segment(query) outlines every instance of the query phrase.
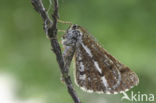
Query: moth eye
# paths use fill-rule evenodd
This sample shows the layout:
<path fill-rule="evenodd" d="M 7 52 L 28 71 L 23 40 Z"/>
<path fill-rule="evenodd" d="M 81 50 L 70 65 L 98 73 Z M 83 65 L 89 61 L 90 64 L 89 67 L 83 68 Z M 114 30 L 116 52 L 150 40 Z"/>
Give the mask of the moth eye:
<path fill-rule="evenodd" d="M 73 25 L 73 27 L 71 28 L 76 29 L 77 27 L 77 25 Z"/>

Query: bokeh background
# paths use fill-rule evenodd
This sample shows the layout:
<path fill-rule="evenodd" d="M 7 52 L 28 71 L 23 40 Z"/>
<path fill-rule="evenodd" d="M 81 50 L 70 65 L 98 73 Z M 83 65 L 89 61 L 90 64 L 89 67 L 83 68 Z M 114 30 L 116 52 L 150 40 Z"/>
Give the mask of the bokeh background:
<path fill-rule="evenodd" d="M 49 41 L 46 37 L 44 32 L 42 28 L 42 21 L 40 17 L 34 10 L 29 0 L 1 0 L 0 3 L 0 103 L 73 103 L 71 98 L 67 92 L 65 85 L 60 81 L 61 74 L 58 65 L 56 61 L 55 56 L 50 49 L 51 49 Z M 139 92 L 142 94 L 152 94 L 156 95 L 156 79 L 155 81 L 156 73 L 156 11 L 156 0 L 59 0 L 60 10 L 59 8 L 60 15 L 60 19 L 78 24 L 86 28 L 97 40 L 102 46 L 114 56 L 128 66 L 137 73 L 140 79 L 140 84 L 136 87 L 127 92 L 130 97 L 132 91 L 137 94 Z M 95 94 L 96 93 L 90 94 L 84 92 L 74 84 L 74 87 L 83 103 L 121 103 L 122 94 L 117 95 Z M 68 25 L 58 24 L 59 29 L 67 29 Z M 70 73 L 73 81 L 73 66 L 71 66 Z M 43 0 L 47 8 L 48 6 L 48 0 Z M 58 36 L 59 40 L 63 34 L 59 32 Z M 130 101 L 124 100 L 123 103 L 131 103 Z M 48 12 L 51 13 L 52 9 Z M 155 102 L 148 102 L 150 103 L 156 103 Z"/>

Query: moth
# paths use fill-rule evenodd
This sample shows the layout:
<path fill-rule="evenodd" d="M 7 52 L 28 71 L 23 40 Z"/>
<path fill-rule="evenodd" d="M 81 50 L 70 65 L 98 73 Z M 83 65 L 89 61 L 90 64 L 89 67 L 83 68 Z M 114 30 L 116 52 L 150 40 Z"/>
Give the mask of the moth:
<path fill-rule="evenodd" d="M 65 64 L 66 67 L 70 67 L 71 62 L 73 57 L 75 61 L 75 80 L 77 85 L 83 90 L 89 92 L 103 93 L 110 94 L 115 94 L 124 92 L 135 86 L 139 84 L 139 79 L 135 72 L 131 70 L 126 66 L 118 61 L 103 48 L 99 45 L 95 39 L 82 27 L 75 24 L 69 27 L 63 37 L 63 41 L 62 42 L 64 46 L 65 49 L 63 55 L 64 60 Z"/>

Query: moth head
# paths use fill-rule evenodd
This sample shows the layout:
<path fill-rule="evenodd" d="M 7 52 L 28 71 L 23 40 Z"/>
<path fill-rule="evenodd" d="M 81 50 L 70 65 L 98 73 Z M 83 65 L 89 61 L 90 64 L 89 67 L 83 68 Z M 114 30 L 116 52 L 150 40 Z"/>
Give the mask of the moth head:
<path fill-rule="evenodd" d="M 73 45 L 73 46 L 78 42 L 79 42 L 82 36 L 82 32 L 80 28 L 81 28 L 81 27 L 75 24 L 73 25 L 71 25 L 67 30 L 63 37 L 63 44 L 67 46 L 69 46 Z"/>

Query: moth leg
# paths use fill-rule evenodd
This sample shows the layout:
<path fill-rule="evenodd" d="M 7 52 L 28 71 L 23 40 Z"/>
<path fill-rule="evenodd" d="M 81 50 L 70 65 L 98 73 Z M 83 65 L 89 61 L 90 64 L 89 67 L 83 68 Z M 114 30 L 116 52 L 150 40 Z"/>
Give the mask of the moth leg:
<path fill-rule="evenodd" d="M 75 52 L 75 46 L 65 46 L 65 49 L 63 53 L 63 59 L 65 64 L 65 68 L 68 70 L 66 70 L 68 74 L 69 70 L 67 69 L 69 69 L 71 62 Z"/>
<path fill-rule="evenodd" d="M 73 56 L 75 51 L 75 47 L 73 46 L 65 46 L 65 51 L 64 49 L 63 56 L 64 64 L 66 71 L 65 69 L 66 73 L 69 73 L 69 69 Z M 64 82 L 64 79 L 62 75 L 61 77 L 61 81 Z"/>
<path fill-rule="evenodd" d="M 69 69 L 73 56 L 75 51 L 75 47 L 71 46 L 65 46 L 65 48 L 63 54 L 63 58 L 64 64 L 66 71 L 65 69 L 66 73 L 69 73 Z M 61 76 L 60 80 L 64 83 L 64 79 L 62 75 Z"/>

